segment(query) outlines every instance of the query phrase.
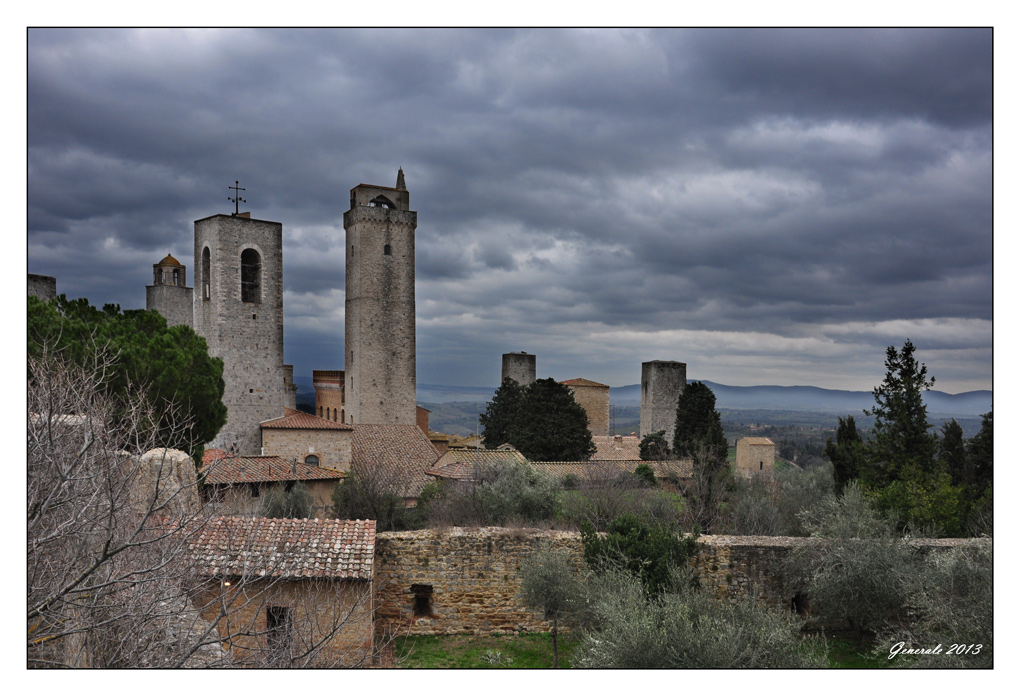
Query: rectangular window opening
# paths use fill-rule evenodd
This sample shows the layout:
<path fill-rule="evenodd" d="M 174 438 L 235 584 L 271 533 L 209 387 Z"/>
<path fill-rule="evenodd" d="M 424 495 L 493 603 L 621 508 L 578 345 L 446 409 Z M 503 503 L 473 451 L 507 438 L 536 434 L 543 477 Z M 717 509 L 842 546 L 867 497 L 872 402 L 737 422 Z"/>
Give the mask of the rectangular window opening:
<path fill-rule="evenodd" d="M 413 595 L 413 616 L 417 618 L 420 617 L 427 617 L 432 616 L 432 602 L 433 588 L 431 585 L 417 584 L 411 585 L 411 592 Z"/>
<path fill-rule="evenodd" d="M 288 607 L 269 606 L 266 611 L 266 639 L 271 663 L 289 663 L 291 659 L 293 650 L 293 628 L 294 622 L 293 609 Z"/>

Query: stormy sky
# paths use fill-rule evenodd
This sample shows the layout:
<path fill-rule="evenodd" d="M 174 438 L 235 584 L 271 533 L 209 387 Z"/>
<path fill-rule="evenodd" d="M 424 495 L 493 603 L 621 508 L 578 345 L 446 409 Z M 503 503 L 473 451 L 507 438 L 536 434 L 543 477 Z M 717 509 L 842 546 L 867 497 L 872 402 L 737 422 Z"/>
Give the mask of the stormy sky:
<path fill-rule="evenodd" d="M 912 340 L 941 391 L 991 389 L 993 296 L 992 161 L 993 93 L 992 30 L 164 30 L 36 30 L 28 32 L 28 272 L 57 276 L 59 293 L 142 308 L 154 263 L 170 252 L 193 272 L 193 221 L 233 210 L 227 187 L 240 180 L 251 216 L 284 226 L 285 354 L 299 381 L 309 381 L 311 369 L 342 369 L 344 298 L 343 213 L 358 182 L 392 186 L 402 166 L 417 222 L 417 374 L 419 383 L 496 386 L 503 352 L 536 353 L 539 377 L 586 378 L 616 386 L 638 383 L 642 360 L 686 361 L 689 376 L 734 385 L 780 384 L 869 390 L 882 380 L 885 347 Z"/>

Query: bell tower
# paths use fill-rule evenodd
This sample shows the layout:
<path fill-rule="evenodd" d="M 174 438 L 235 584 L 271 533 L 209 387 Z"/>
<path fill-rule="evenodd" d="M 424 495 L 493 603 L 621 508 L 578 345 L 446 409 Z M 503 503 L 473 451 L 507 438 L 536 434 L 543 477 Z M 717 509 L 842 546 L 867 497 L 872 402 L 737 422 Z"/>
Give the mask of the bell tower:
<path fill-rule="evenodd" d="M 344 213 L 346 274 L 344 387 L 347 423 L 416 425 L 415 240 L 417 214 L 409 209 L 409 194 L 405 185 L 403 172 L 399 169 L 395 188 L 361 184 L 350 190 L 350 209 Z"/>
<path fill-rule="evenodd" d="M 186 267 L 170 254 L 153 266 L 153 285 L 146 287 L 146 310 L 157 310 L 167 321 L 169 326 L 182 325 L 193 327 L 193 288 L 186 287 Z"/>

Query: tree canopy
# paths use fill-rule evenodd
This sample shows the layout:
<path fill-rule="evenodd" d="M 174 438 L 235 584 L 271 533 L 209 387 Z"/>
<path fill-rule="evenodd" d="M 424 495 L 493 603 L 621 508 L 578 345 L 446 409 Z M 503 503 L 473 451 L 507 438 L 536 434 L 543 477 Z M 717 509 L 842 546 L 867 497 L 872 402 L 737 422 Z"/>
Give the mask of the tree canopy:
<path fill-rule="evenodd" d="M 227 410 L 222 401 L 224 388 L 222 359 L 209 357 L 206 341 L 188 326 L 169 326 L 159 312 L 143 310 L 121 310 L 118 305 L 107 304 L 100 311 L 83 298 L 69 300 L 62 295 L 53 301 L 44 302 L 34 297 L 28 297 L 28 353 L 37 358 L 44 350 L 57 351 L 78 364 L 83 364 L 97 352 L 108 353 L 114 360 L 113 367 L 105 375 L 100 388 L 122 406 L 117 412 L 125 412 L 129 405 L 123 402 L 140 389 L 158 414 L 159 421 L 148 425 L 164 446 L 180 448 L 196 457 L 204 444 L 212 440 L 226 422 Z"/>
<path fill-rule="evenodd" d="M 674 432 L 673 452 L 676 457 L 695 457 L 699 450 L 706 450 L 709 455 L 720 457 L 725 461 L 727 450 L 727 442 L 722 429 L 720 415 L 715 408 L 716 398 L 710 387 L 700 382 L 693 382 L 686 386 L 678 399 Z"/>
<path fill-rule="evenodd" d="M 587 413 L 575 400 L 569 388 L 550 378 L 536 380 L 524 388 L 511 378 L 506 378 L 480 418 L 486 448 L 494 449 L 503 444 L 511 444 L 529 459 L 536 461 L 586 461 L 596 450 L 588 425 Z"/>
<path fill-rule="evenodd" d="M 833 465 L 834 488 L 837 495 L 841 494 L 848 483 L 857 479 L 860 475 L 860 471 L 863 465 L 865 455 L 863 439 L 857 430 L 854 416 L 847 416 L 846 420 L 840 416 L 835 443 L 830 436 L 827 440 L 824 453 L 831 461 Z"/>

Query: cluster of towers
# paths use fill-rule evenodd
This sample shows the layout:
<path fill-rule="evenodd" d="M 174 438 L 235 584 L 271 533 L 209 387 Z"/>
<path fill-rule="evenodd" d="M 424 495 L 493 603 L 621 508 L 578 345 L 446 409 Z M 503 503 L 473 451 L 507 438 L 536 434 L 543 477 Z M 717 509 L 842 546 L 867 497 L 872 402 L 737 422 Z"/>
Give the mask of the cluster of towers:
<path fill-rule="evenodd" d="M 186 324 L 206 339 L 210 355 L 224 359 L 224 402 L 228 410 L 228 421 L 211 446 L 246 454 L 259 454 L 261 422 L 280 417 L 285 406 L 294 407 L 293 366 L 284 365 L 282 223 L 251 219 L 249 212 L 231 215 L 217 214 L 194 222 L 195 288 L 186 286 L 186 268 L 170 255 L 155 265 L 153 285 L 146 288 L 146 308 L 158 310 L 172 324 Z M 414 243 L 417 215 L 409 209 L 409 196 L 400 170 L 395 188 L 361 184 L 350 191 L 350 208 L 343 217 L 346 234 L 345 370 L 315 371 L 312 380 L 323 385 L 322 394 L 317 387 L 317 411 L 331 410 L 328 419 L 346 423 L 416 425 Z"/>

